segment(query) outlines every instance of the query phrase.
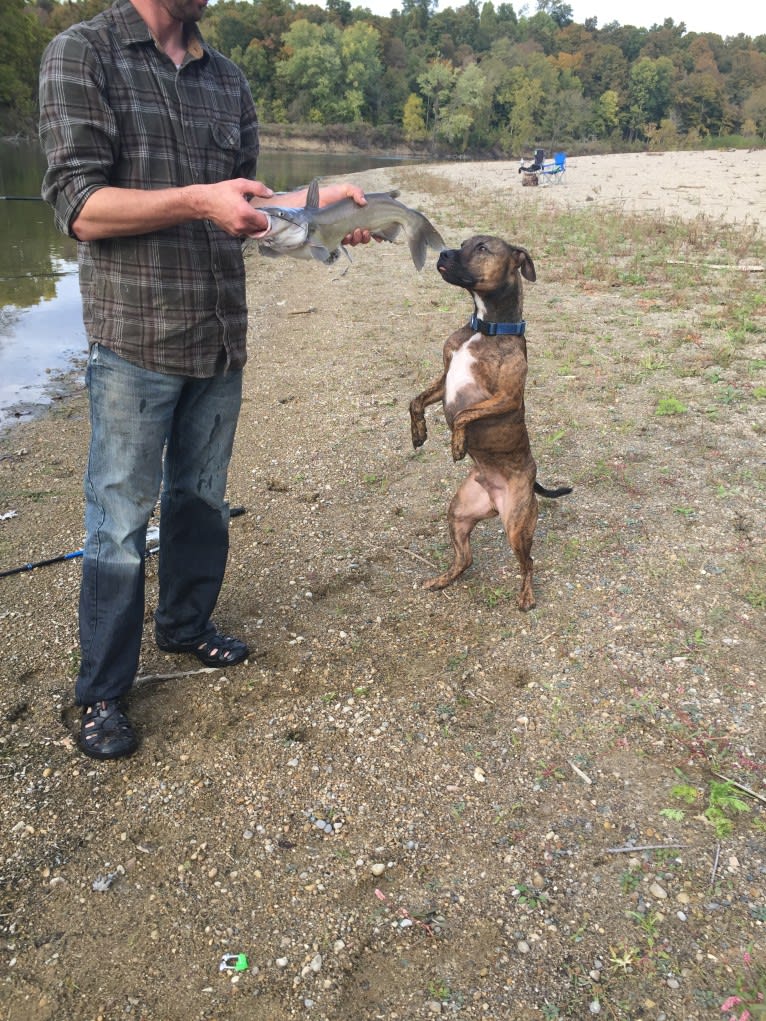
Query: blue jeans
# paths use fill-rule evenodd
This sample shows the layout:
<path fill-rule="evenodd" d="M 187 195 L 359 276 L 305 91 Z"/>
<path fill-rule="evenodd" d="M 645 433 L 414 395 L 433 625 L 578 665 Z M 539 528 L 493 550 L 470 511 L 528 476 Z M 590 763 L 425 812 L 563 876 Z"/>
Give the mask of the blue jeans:
<path fill-rule="evenodd" d="M 227 475 L 241 402 L 242 372 L 221 372 L 210 378 L 200 379 L 152 372 L 128 362 L 97 343 L 91 350 L 85 378 L 90 400 L 91 438 L 85 485 L 85 540 L 79 614 L 81 661 L 75 696 L 79 705 L 118 698 L 131 688 L 138 666 L 144 619 L 144 559 L 147 524 L 162 489 L 158 606 L 154 617 L 157 630 L 172 644 L 202 643 L 215 632 L 210 619 L 220 592 L 227 560 L 229 511 L 225 498 Z"/>

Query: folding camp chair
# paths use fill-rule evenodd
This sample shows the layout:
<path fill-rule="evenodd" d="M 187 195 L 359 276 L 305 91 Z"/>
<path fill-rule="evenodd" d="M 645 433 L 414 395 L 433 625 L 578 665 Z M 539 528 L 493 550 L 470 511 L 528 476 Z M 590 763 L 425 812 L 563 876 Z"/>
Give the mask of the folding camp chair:
<path fill-rule="evenodd" d="M 533 163 L 527 165 L 521 164 L 519 168 L 519 173 L 523 175 L 522 180 L 522 185 L 535 185 L 539 184 L 538 175 L 542 169 L 544 162 L 544 150 L 540 148 L 535 150 Z"/>
<path fill-rule="evenodd" d="M 562 183 L 566 169 L 566 160 L 567 156 L 566 152 L 555 152 L 553 162 L 544 163 L 540 171 L 541 183 L 547 184 L 554 180 L 557 183 Z"/>

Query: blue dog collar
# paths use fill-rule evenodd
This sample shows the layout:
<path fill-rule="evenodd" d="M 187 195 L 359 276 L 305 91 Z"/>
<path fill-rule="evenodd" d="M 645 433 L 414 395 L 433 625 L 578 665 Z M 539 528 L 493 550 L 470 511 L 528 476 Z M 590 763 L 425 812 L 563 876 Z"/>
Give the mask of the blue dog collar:
<path fill-rule="evenodd" d="M 470 320 L 470 327 L 487 336 L 506 335 L 524 335 L 526 323 L 523 320 L 515 323 L 500 323 L 488 322 L 481 319 L 474 313 Z"/>

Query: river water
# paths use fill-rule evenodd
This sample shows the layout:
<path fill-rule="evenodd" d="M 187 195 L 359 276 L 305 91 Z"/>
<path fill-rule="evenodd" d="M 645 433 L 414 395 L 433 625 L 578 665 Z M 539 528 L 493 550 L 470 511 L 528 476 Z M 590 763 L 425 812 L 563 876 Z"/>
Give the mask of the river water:
<path fill-rule="evenodd" d="M 51 208 L 38 199 L 45 163 L 37 142 L 17 143 L 0 141 L 0 340 L 0 429 L 31 416 L 55 398 L 80 365 L 84 366 L 87 347 L 82 321 L 77 271 L 75 243 L 55 230 Z M 288 190 L 306 183 L 316 176 L 343 175 L 379 167 L 390 162 L 411 162 L 364 155 L 280 152 L 263 152 L 259 158 L 258 177 L 276 191 Z"/>

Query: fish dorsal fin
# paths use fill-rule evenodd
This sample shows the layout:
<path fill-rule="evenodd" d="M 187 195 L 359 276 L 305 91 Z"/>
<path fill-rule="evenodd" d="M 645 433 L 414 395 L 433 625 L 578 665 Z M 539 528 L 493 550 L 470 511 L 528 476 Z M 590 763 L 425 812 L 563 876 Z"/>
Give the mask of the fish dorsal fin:
<path fill-rule="evenodd" d="M 314 178 L 308 187 L 306 201 L 306 208 L 319 208 L 319 178 Z"/>

